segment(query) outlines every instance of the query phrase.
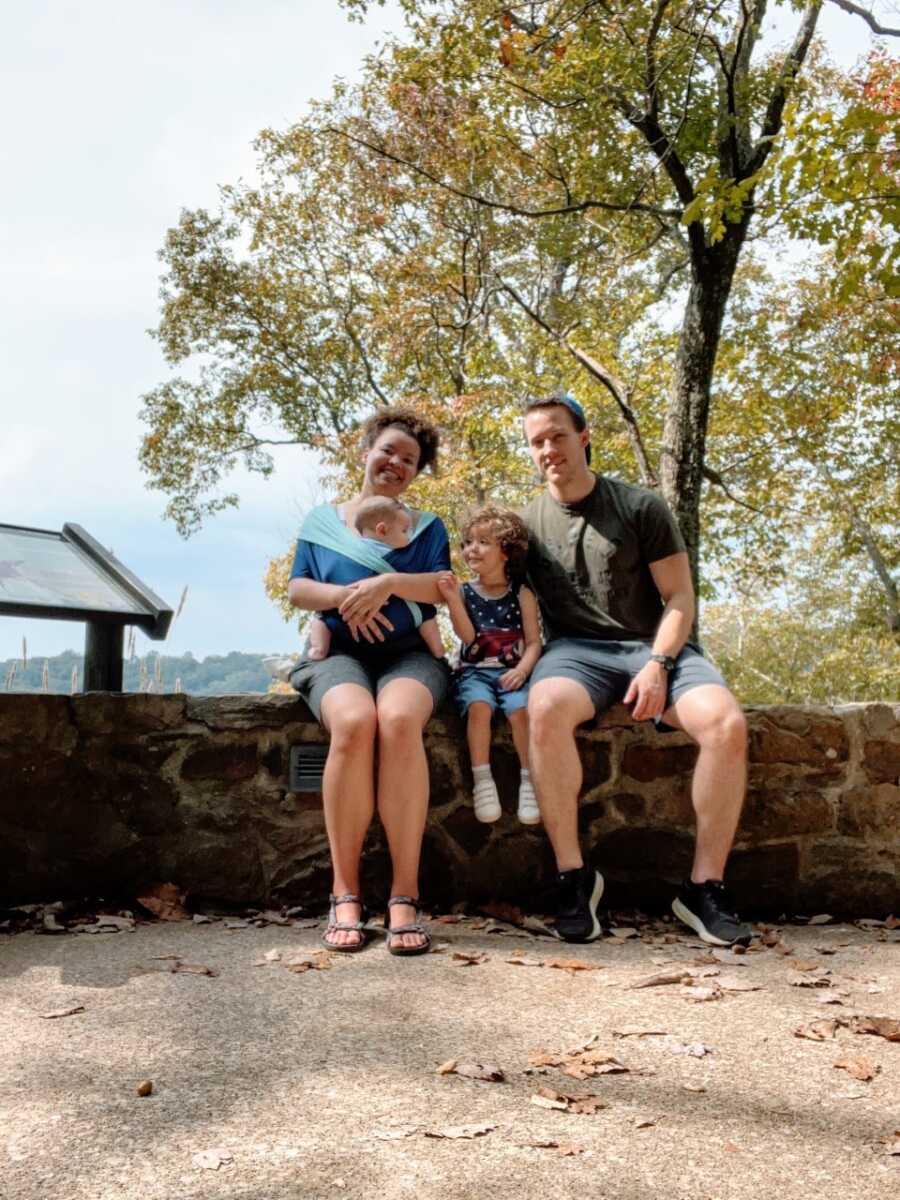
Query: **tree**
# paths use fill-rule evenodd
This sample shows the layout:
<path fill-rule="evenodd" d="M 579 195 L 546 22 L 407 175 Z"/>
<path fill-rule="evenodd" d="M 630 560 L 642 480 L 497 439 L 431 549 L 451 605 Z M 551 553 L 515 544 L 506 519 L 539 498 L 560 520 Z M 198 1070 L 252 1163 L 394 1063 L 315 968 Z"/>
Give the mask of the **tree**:
<path fill-rule="evenodd" d="M 263 473 L 272 469 L 266 446 L 277 440 L 313 445 L 349 481 L 358 467 L 351 434 L 359 410 L 398 395 L 425 397 L 446 428 L 452 468 L 440 481 L 422 480 L 421 493 L 441 512 L 490 493 L 518 500 L 529 487 L 529 467 L 517 448 L 516 406 L 523 394 L 576 385 L 591 414 L 597 464 L 661 488 L 676 511 L 696 566 L 699 559 L 701 485 L 706 482 L 713 552 L 726 554 L 733 529 L 752 510 L 734 502 L 747 475 L 740 456 L 753 450 L 757 474 L 776 488 L 777 459 L 756 453 L 761 420 L 783 426 L 782 461 L 788 456 L 793 421 L 810 422 L 785 383 L 777 411 L 745 389 L 746 420 L 738 419 L 727 388 L 716 390 L 716 358 L 738 378 L 742 358 L 773 366 L 761 349 L 739 348 L 745 318 L 755 321 L 756 346 L 765 348 L 765 282 L 755 282 L 744 246 L 786 232 L 828 242 L 862 233 L 878 248 L 846 282 L 845 298 L 875 283 L 888 292 L 896 245 L 888 236 L 899 211 L 891 168 L 890 67 L 848 80 L 825 65 L 812 40 L 820 4 L 795 5 L 797 32 L 787 53 L 759 57 L 763 3 L 519 4 L 497 11 L 483 0 L 427 5 L 407 0 L 411 40 L 370 61 L 359 89 L 338 85 L 332 98 L 287 132 L 260 135 L 260 184 L 223 189 L 221 213 L 186 212 L 164 247 L 163 316 L 158 333 L 171 362 L 198 357 L 205 363 L 196 380 L 170 380 L 145 397 L 143 463 L 184 533 L 235 496 L 215 492 L 237 457 Z M 828 441 L 804 436 L 820 457 Z M 727 315 L 740 290 L 739 322 Z"/>

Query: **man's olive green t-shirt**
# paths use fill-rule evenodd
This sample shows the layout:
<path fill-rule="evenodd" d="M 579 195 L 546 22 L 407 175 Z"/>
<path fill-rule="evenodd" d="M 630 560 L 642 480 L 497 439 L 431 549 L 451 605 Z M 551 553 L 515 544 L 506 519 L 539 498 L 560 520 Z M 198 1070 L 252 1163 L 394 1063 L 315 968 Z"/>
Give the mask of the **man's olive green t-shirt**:
<path fill-rule="evenodd" d="M 649 570 L 649 564 L 685 550 L 682 536 L 664 500 L 657 493 L 599 475 L 592 493 L 571 505 L 554 500 L 547 488 L 521 512 L 529 531 L 528 575 L 539 602 L 546 638 L 576 637 L 612 640 L 652 639 L 665 607 Z"/>

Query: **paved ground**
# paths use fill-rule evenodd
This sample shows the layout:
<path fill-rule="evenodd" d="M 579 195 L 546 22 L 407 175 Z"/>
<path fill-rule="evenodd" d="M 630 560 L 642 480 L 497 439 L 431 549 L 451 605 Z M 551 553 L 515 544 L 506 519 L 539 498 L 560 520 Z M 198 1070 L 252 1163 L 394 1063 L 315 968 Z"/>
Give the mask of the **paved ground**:
<path fill-rule="evenodd" d="M 204 1197 L 433 1197 L 501 1200 L 535 1196 L 683 1200 L 729 1200 L 748 1197 L 881 1199 L 900 1195 L 900 1156 L 887 1156 L 884 1140 L 900 1129 L 900 1045 L 839 1025 L 835 1039 L 817 1042 L 793 1036 L 798 1024 L 857 1015 L 900 1018 L 900 933 L 833 925 L 783 930 L 790 956 L 770 947 L 723 963 L 695 963 L 702 951 L 688 939 L 627 940 L 579 948 L 488 932 L 470 923 L 434 925 L 446 949 L 425 959 L 390 959 L 380 939 L 361 955 L 334 957 L 329 970 L 288 971 L 283 960 L 318 948 L 316 929 L 159 923 L 111 935 L 0 936 L 0 1197 L 4 1200 L 144 1200 Z M 592 1047 L 631 1069 L 580 1081 L 551 1066 L 542 1074 L 523 1074 L 535 1049 L 558 1053 L 584 1044 L 596 1034 Z M 674 965 L 698 976 L 695 986 L 712 990 L 744 980 L 761 987 L 705 999 L 682 995 L 680 983 L 637 989 L 628 986 Z M 538 1106 L 530 1098 L 540 1088 L 599 1096 L 606 1106 L 587 1115 Z M 448 1059 L 498 1065 L 506 1081 L 483 1082 L 435 1070 Z M 870 1082 L 858 1081 L 833 1064 L 848 1052 L 881 1069 Z M 535 960 L 576 959 L 599 969 L 579 972 L 506 962 L 517 954 Z M 819 987 L 794 987 L 796 960 L 830 972 Z M 491 1126 L 477 1138 L 432 1138 L 423 1132 L 461 1125 Z M 214 977 L 169 970 L 178 959 L 218 970 Z M 194 1156 L 210 1151 L 230 1159 L 216 1170 L 202 1167 Z M 577 1154 L 518 1144 L 543 1141 L 575 1144 Z M 462 965 L 453 952 L 487 953 L 483 963 Z M 85 1011 L 53 1020 L 39 1015 L 79 1004 Z M 616 1037 L 631 1025 L 663 1034 Z M 152 1079 L 153 1095 L 139 1099 L 136 1084 Z M 283 961 L 255 967 L 254 962 L 275 950 Z M 842 1006 L 819 1003 L 837 991 Z"/>

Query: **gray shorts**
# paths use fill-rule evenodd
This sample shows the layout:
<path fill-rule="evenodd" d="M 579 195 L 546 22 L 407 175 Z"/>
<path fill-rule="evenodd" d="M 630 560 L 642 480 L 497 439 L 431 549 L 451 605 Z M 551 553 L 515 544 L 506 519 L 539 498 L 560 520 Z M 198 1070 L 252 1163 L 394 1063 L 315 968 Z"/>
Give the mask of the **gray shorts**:
<path fill-rule="evenodd" d="M 631 680 L 646 663 L 652 650 L 650 644 L 637 640 L 617 641 L 581 638 L 558 638 L 549 643 L 531 675 L 531 690 L 542 680 L 561 677 L 571 679 L 582 685 L 588 693 L 598 716 L 623 699 Z M 669 675 L 666 709 L 693 688 L 709 684 L 727 687 L 721 675 L 704 656 L 700 647 L 693 643 L 687 643 L 677 658 L 675 668 Z M 661 729 L 670 728 L 659 721 Z"/>
<path fill-rule="evenodd" d="M 387 684 L 396 679 L 407 678 L 420 682 L 430 691 L 435 709 L 448 693 L 451 675 L 446 662 L 436 658 L 426 650 L 407 649 L 399 651 L 396 656 L 383 656 L 375 662 L 365 662 L 349 654 L 337 653 L 318 661 L 302 660 L 289 677 L 291 686 L 300 694 L 316 717 L 321 721 L 321 704 L 325 694 L 335 686 L 352 683 L 364 688 L 375 698 Z"/>

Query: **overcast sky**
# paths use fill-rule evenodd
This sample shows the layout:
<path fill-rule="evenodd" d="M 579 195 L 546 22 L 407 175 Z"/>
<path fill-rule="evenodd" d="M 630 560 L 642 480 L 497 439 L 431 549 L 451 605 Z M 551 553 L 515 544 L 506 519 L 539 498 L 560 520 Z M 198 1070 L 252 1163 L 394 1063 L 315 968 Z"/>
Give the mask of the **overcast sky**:
<path fill-rule="evenodd" d="M 281 451 L 273 480 L 236 478 L 242 508 L 209 520 L 204 531 L 185 542 L 160 517 L 165 497 L 147 490 L 135 457 L 143 428 L 137 419 L 140 395 L 165 378 L 168 368 L 146 330 L 158 323 L 158 249 L 182 207 L 215 206 L 218 184 L 253 176 L 252 138 L 264 126 L 284 127 L 303 114 L 310 98 L 327 95 L 334 76 L 351 77 L 385 31 L 401 27 L 393 8 L 375 10 L 367 25 L 349 24 L 334 0 L 116 0 L 30 0 L 6 7 L 0 59 L 0 103 L 6 119 L 0 145 L 0 258 L 4 270 L 0 302 L 0 522 L 58 530 L 66 520 L 80 523 L 173 605 L 188 584 L 186 609 L 164 646 L 138 637 L 139 652 L 153 645 L 166 653 L 293 649 L 295 638 L 262 592 L 261 578 L 269 558 L 289 545 L 301 510 L 316 493 L 316 461 L 293 450 Z M 18 652 L 25 633 L 32 656 L 83 648 L 82 625 L 0 618 L 0 659 Z M 862 24 L 827 5 L 823 29 L 839 61 L 849 65 L 870 45 Z"/>

